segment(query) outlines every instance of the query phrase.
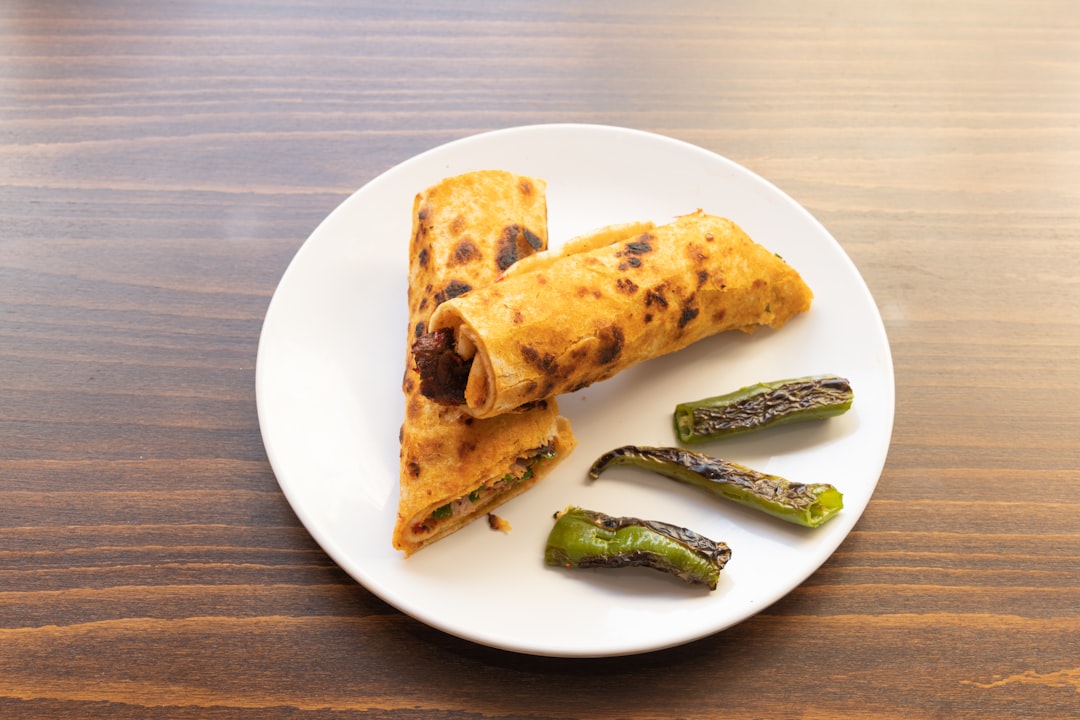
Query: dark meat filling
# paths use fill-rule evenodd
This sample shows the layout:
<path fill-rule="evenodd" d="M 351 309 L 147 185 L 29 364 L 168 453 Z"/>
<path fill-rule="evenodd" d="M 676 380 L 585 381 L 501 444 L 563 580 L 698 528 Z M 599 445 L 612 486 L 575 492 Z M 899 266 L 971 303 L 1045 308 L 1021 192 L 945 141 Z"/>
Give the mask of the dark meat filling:
<path fill-rule="evenodd" d="M 411 346 L 416 367 L 421 379 L 420 393 L 434 402 L 444 405 L 465 405 L 465 390 L 473 359 L 466 360 L 455 352 L 453 331 L 447 328 L 438 330 L 420 335 Z"/>

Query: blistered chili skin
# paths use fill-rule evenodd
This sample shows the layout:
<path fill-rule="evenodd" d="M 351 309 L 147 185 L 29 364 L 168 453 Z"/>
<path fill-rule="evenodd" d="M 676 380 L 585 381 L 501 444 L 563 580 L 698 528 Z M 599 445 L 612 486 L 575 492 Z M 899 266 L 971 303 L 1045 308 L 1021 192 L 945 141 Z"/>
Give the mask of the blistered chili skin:
<path fill-rule="evenodd" d="M 545 564 L 573 568 L 605 568 L 646 567 L 676 576 L 687 583 L 705 585 L 712 591 L 716 588 L 720 572 L 731 557 L 731 549 L 724 543 L 714 541 L 686 528 L 664 522 L 630 517 L 615 517 L 578 507 L 571 507 L 556 515 L 556 524 L 549 535 L 545 552 Z"/>
<path fill-rule="evenodd" d="M 465 390 L 472 362 L 463 358 L 454 351 L 454 338 L 452 330 L 445 328 L 419 335 L 412 346 L 412 352 L 417 371 L 421 380 L 420 393 L 434 402 L 445 405 L 463 405 L 465 401 Z"/>
<path fill-rule="evenodd" d="M 783 520 L 808 527 L 817 527 L 836 515 L 843 507 L 843 494 L 829 483 L 805 484 L 791 481 L 779 476 L 763 473 L 732 462 L 676 447 L 652 447 L 628 445 L 614 449 L 600 456 L 589 469 L 588 474 L 591 479 L 596 480 L 603 471 L 613 465 L 631 465 L 652 471 L 678 481 L 699 487 L 711 493 L 749 506 Z"/>
<path fill-rule="evenodd" d="M 854 394 L 850 382 L 845 378 L 829 374 L 762 383 L 745 387 L 728 394 L 676 405 L 674 415 L 675 429 L 680 441 L 688 443 L 719 439 L 790 423 L 830 418 L 845 413 L 852 406 Z"/>

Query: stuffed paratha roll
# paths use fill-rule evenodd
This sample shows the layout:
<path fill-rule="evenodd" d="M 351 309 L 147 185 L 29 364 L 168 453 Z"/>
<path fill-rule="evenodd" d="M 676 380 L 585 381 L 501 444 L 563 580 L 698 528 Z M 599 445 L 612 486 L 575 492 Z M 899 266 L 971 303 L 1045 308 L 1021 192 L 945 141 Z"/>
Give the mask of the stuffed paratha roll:
<path fill-rule="evenodd" d="M 545 248 L 547 239 L 545 184 L 540 180 L 498 171 L 480 171 L 449 178 L 417 195 L 414 202 L 408 288 L 409 328 L 403 384 L 405 414 L 401 429 L 399 505 L 392 543 L 407 555 L 457 530 L 532 486 L 570 452 L 576 443 L 568 422 L 559 416 L 556 401 L 540 399 L 526 411 L 487 420 L 475 420 L 457 408 L 439 405 L 420 394 L 412 341 L 426 332 L 428 319 L 439 304 L 493 281 L 516 261 Z"/>
<path fill-rule="evenodd" d="M 550 261 L 530 261 L 535 270 L 508 274 L 493 284 L 441 305 L 431 318 L 428 336 L 418 343 L 423 391 L 443 404 L 459 407 L 478 419 L 496 416 L 554 395 L 575 391 L 648 359 L 674 352 L 706 337 L 729 329 L 750 332 L 762 326 L 778 328 L 811 306 L 812 292 L 796 271 L 775 254 L 753 241 L 732 221 L 698 212 L 606 245 L 564 254 Z M 453 364 L 455 373 L 437 371 Z"/>

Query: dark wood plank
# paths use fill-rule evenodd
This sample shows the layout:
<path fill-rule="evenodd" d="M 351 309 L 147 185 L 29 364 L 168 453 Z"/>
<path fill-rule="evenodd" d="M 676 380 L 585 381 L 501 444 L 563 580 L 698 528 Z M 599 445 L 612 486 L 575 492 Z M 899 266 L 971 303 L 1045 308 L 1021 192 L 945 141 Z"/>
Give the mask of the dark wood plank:
<path fill-rule="evenodd" d="M 0 6 L 0 716 L 7 718 L 289 718 L 407 720 L 426 718 L 1062 718 L 1080 715 L 1080 319 L 1080 98 L 1075 48 L 1080 46 L 1080 12 L 1066 1 L 942 3 L 926 0 L 668 4 L 266 1 L 165 3 L 43 0 Z M 894 442 L 873 502 L 847 541 L 805 584 L 749 621 L 691 645 L 639 656 L 585 661 L 520 656 L 454 639 L 397 612 L 338 570 L 300 525 L 277 486 L 261 443 L 254 401 L 254 366 L 263 313 L 288 261 L 322 218 L 357 187 L 420 151 L 479 131 L 519 124 L 562 121 L 612 123 L 670 134 L 730 157 L 778 184 L 824 223 L 859 267 L 881 310 L 893 346 L 898 395 Z"/>

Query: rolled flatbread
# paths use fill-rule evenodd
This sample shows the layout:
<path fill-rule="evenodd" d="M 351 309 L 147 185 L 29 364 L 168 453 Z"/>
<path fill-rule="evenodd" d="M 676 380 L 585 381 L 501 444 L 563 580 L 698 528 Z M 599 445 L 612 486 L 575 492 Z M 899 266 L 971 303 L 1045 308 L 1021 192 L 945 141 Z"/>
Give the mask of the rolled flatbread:
<path fill-rule="evenodd" d="M 479 419 L 498 416 L 544 398 L 581 389 L 643 361 L 678 350 L 711 335 L 728 330 L 751 332 L 761 326 L 780 328 L 794 315 L 810 309 L 813 294 L 797 272 L 778 256 L 752 240 L 733 221 L 697 211 L 667 224 L 622 237 L 597 247 L 588 242 L 578 243 L 583 249 L 548 258 L 537 256 L 526 261 L 522 272 L 510 272 L 491 285 L 441 305 L 431 317 L 428 338 L 423 342 L 425 391 L 440 403 L 457 406 Z M 459 363 L 455 373 L 436 372 L 452 363 Z"/>
<path fill-rule="evenodd" d="M 420 378 L 412 350 L 413 340 L 425 333 L 431 313 L 442 303 L 493 281 L 517 261 L 547 247 L 545 182 L 500 171 L 477 171 L 449 178 L 418 194 L 414 200 L 408 289 L 409 327 L 404 378 L 405 414 L 400 433 L 400 486 L 398 511 L 392 539 L 393 546 L 408 555 L 452 533 L 532 486 L 572 450 L 576 442 L 568 421 L 559 416 L 556 400 L 541 399 L 525 411 L 486 420 L 476 420 L 459 409 L 438 404 L 420 394 Z"/>

